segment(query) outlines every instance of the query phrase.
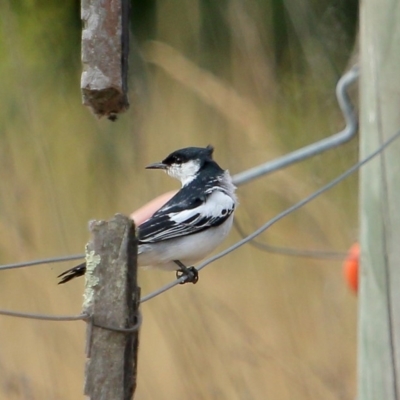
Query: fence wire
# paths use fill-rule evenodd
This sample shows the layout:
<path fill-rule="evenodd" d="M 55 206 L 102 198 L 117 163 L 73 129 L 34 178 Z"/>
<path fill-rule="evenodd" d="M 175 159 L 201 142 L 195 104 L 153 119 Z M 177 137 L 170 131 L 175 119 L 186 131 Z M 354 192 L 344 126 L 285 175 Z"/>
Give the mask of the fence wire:
<path fill-rule="evenodd" d="M 62 256 L 53 258 L 49 258 L 36 260 L 24 262 L 9 264 L 7 264 L 0 266 L 0 271 L 4 270 L 13 269 L 38 265 L 52 263 L 63 262 L 77 260 L 84 258 L 86 256 L 83 254 L 78 254 L 76 255 Z"/>
<path fill-rule="evenodd" d="M 342 76 L 336 87 L 336 95 L 338 103 L 343 115 L 346 125 L 343 130 L 319 141 L 287 154 L 279 158 L 265 163 L 237 174 L 232 177 L 234 185 L 239 186 L 248 183 L 255 179 L 271 173 L 283 168 L 304 160 L 325 151 L 336 147 L 350 140 L 356 135 L 358 127 L 358 120 L 354 112 L 354 109 L 348 94 L 348 89 L 359 77 L 359 69 L 358 65 L 354 65 L 351 69 Z M 55 262 L 61 262 L 82 259 L 86 256 L 83 254 L 76 254 L 78 255 L 63 256 L 52 258 L 9 264 L 0 266 L 0 270 L 12 269 L 26 267 Z"/>
<path fill-rule="evenodd" d="M 336 147 L 348 141 L 355 136 L 358 128 L 358 121 L 347 92 L 349 86 L 359 78 L 359 67 L 354 65 L 339 81 L 336 88 L 337 99 L 346 123 L 345 129 L 331 136 L 292 152 L 275 160 L 270 161 L 233 176 L 234 185 L 240 186 L 255 179 L 306 159 L 320 153 Z M 250 242 L 274 224 L 293 212 L 299 209 L 336 185 L 358 170 L 372 159 L 378 155 L 400 136 L 399 130 L 370 155 L 324 186 L 279 214 L 251 233 L 227 249 L 206 260 L 197 267 L 198 272 L 206 266 L 236 250 L 240 247 Z M 80 320 L 91 321 L 92 317 L 84 313 L 70 316 L 57 316 L 44 314 L 26 313 L 7 310 L 0 310 L 0 315 L 51 321 L 73 321 Z M 55 262 L 62 262 L 81 259 L 85 257 L 82 253 L 77 255 L 65 256 L 4 265 L 0 266 L 0 270 L 12 269 L 33 266 Z M 183 282 L 185 278 L 181 277 L 141 298 L 141 304 L 152 299 Z M 138 323 L 132 328 L 123 329 L 110 327 L 104 327 L 104 329 L 131 332 L 140 326 L 141 316 L 138 316 Z M 298 249 L 288 249 L 296 252 L 299 256 Z M 339 253 L 329 253 L 333 257 Z M 259 246 L 258 242 L 253 243 Z"/>

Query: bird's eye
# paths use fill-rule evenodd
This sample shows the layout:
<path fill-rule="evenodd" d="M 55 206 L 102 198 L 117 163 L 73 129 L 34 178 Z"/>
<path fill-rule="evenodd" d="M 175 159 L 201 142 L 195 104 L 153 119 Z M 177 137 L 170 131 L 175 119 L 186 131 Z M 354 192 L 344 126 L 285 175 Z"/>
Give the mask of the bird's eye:
<path fill-rule="evenodd" d="M 175 157 L 175 163 L 181 163 L 182 161 L 181 157 L 177 157 L 179 156 Z"/>

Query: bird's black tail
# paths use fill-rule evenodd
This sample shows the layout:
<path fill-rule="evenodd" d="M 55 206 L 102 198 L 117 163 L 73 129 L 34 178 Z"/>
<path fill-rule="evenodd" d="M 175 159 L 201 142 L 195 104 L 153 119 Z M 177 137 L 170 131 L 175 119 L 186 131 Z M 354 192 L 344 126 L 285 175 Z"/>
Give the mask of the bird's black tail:
<path fill-rule="evenodd" d="M 67 282 L 77 277 L 84 275 L 86 271 L 86 263 L 82 263 L 82 264 L 65 271 L 58 276 L 58 278 L 62 278 L 58 283 L 58 284 L 62 284 Z"/>

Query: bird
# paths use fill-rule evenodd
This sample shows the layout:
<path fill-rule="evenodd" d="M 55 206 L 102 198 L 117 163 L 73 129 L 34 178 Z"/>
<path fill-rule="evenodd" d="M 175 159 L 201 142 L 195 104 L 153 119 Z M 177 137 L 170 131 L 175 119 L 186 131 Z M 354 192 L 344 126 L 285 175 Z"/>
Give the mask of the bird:
<path fill-rule="evenodd" d="M 172 177 L 178 179 L 181 183 L 181 189 L 149 218 L 139 225 L 137 229 L 138 247 L 138 267 L 153 267 L 165 270 L 175 270 L 177 278 L 184 277 L 180 283 L 196 283 L 198 279 L 198 271 L 193 265 L 203 259 L 217 247 L 227 236 L 232 226 L 235 209 L 238 203 L 233 182 L 228 170 L 222 169 L 213 158 L 214 147 L 210 145 L 206 147 L 189 147 L 177 150 L 168 155 L 163 161 L 148 165 L 146 169 L 162 170 Z M 60 285 L 86 273 L 86 262 L 79 265 L 60 274 Z"/>

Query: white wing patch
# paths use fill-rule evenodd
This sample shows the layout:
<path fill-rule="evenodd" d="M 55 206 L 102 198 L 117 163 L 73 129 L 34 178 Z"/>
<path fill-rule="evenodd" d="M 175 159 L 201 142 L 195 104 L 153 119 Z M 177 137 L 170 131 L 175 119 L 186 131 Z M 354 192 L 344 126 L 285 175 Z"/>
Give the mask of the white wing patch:
<path fill-rule="evenodd" d="M 170 213 L 170 219 L 178 224 L 183 223 L 199 213 L 199 218 L 209 217 L 207 218 L 219 218 L 225 217 L 228 212 L 230 213 L 234 206 L 234 202 L 232 198 L 228 195 L 218 190 L 214 190 L 211 195 L 207 198 L 206 202 L 196 208 L 175 213 Z"/>
<path fill-rule="evenodd" d="M 169 213 L 165 209 L 161 214 L 156 214 L 139 227 L 139 241 L 142 243 L 153 243 L 178 237 L 189 235 L 209 229 L 220 225 L 227 220 L 234 210 L 235 206 L 235 202 L 233 198 L 220 189 L 220 187 L 214 187 L 207 190 L 210 193 L 205 202 L 196 207 L 188 209 L 182 209 L 178 211 Z"/>

